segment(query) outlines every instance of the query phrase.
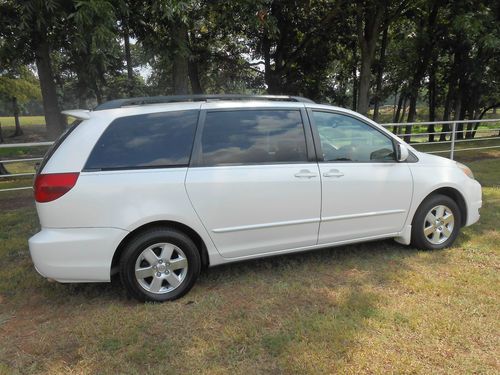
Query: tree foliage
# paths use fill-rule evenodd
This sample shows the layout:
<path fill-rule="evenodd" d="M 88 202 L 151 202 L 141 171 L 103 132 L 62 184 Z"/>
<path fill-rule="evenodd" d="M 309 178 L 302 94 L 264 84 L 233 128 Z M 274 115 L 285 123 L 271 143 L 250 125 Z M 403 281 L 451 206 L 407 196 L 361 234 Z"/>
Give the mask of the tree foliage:
<path fill-rule="evenodd" d="M 374 118 L 378 117 L 381 104 L 396 104 L 394 121 L 413 121 L 420 107 L 428 106 L 429 119 L 478 118 L 500 102 L 500 3 L 492 0 L 366 0 L 354 2 L 343 0 L 237 0 L 233 1 L 189 0 L 29 0 L 21 2 L 6 0 L 0 3 L 0 63 L 4 71 L 19 66 L 36 66 L 48 125 L 58 122 L 60 107 L 89 107 L 106 100 L 125 96 L 200 93 L 262 93 L 300 95 L 352 108 L 366 114 L 374 106 Z M 472 127 L 465 135 L 472 136 L 474 131 Z M 62 126 L 54 126 L 57 133 Z"/>

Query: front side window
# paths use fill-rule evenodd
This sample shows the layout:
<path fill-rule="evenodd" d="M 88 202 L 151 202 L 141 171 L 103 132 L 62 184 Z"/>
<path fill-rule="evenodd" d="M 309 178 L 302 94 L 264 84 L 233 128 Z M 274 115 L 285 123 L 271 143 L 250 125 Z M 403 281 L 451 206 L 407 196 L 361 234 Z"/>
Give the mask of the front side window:
<path fill-rule="evenodd" d="M 118 118 L 109 125 L 95 146 L 85 166 L 85 170 L 104 170 L 142 168 L 188 166 L 198 119 L 199 111 L 195 110 L 180 111 L 139 115 Z"/>
<path fill-rule="evenodd" d="M 367 124 L 350 116 L 333 113 L 314 111 L 313 116 L 320 138 L 323 157 L 325 162 L 341 161 L 360 162 L 388 161 L 395 160 L 394 153 L 394 148 L 391 139 Z"/>
<path fill-rule="evenodd" d="M 224 111 L 208 112 L 206 118 L 201 139 L 201 148 L 199 164 L 203 166 L 261 164 L 307 162 L 306 143 L 300 110 L 240 110 L 238 111 Z"/>

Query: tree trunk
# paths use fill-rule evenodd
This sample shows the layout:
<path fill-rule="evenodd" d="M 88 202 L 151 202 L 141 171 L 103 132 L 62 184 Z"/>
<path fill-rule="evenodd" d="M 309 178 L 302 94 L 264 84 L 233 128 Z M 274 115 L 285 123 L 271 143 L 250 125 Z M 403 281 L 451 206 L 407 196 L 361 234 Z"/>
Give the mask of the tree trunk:
<path fill-rule="evenodd" d="M 484 108 L 478 118 L 480 121 L 486 113 L 491 109 L 493 108 L 494 109 L 499 106 L 500 106 L 500 103 L 495 103 L 494 105 Z M 474 126 L 474 130 L 472 133 L 472 138 L 474 138 L 477 130 L 480 125 L 479 121 L 477 124 L 476 122 Z M 500 137 L 500 133 L 499 131 L 499 135 Z"/>
<path fill-rule="evenodd" d="M 412 92 L 409 96 L 410 102 L 408 112 L 407 122 L 410 123 L 415 121 L 416 113 L 417 95 L 413 94 Z M 410 143 L 412 130 L 414 127 L 414 125 L 408 125 L 406 126 L 405 127 L 405 136 L 404 138 L 405 142 Z"/>
<path fill-rule="evenodd" d="M 403 98 L 401 94 L 400 95 L 398 100 L 397 97 L 397 92 L 396 90 L 395 96 L 392 122 L 394 123 L 398 122 L 399 117 L 401 109 Z M 398 126 L 394 125 L 392 130 L 393 134 L 398 134 Z"/>
<path fill-rule="evenodd" d="M 181 20 L 174 25 L 172 35 L 173 33 L 173 41 L 174 45 L 173 52 L 173 61 L 172 78 L 174 95 L 185 95 L 189 93 L 189 83 L 188 64 L 189 58 L 187 48 L 188 50 L 188 38 L 186 26 Z"/>
<path fill-rule="evenodd" d="M 95 93 L 96 99 L 98 104 L 100 104 L 103 102 L 102 93 L 100 89 L 98 84 L 97 79 L 95 79 L 92 84 L 94 93 Z"/>
<path fill-rule="evenodd" d="M 54 139 L 58 137 L 64 130 L 64 122 L 59 107 L 55 82 L 50 59 L 49 46 L 44 37 L 36 46 L 36 63 L 40 84 L 47 130 L 49 138 Z"/>
<path fill-rule="evenodd" d="M 9 173 L 6 169 L 3 163 L 0 163 L 0 175 L 8 175 Z"/>
<path fill-rule="evenodd" d="M 124 46 L 125 58 L 127 70 L 128 88 L 128 92 L 130 96 L 133 96 L 134 88 L 134 78 L 132 62 L 130 47 L 130 41 L 128 23 L 125 18 L 123 21 L 123 32 Z"/>
<path fill-rule="evenodd" d="M 467 130 L 465 134 L 465 136 L 467 139 L 471 139 L 473 138 L 472 133 L 472 131 L 474 127 L 474 123 L 467 123 L 467 127 L 466 125 Z M 469 120 L 471 120 L 475 119 L 474 111 L 470 109 L 466 112 L 468 112 L 467 116 Z"/>
<path fill-rule="evenodd" d="M 377 69 L 376 86 L 376 90 L 374 106 L 373 120 L 377 122 L 379 115 L 379 111 L 380 101 L 382 93 L 382 83 L 383 73 L 385 66 L 385 61 L 386 51 L 388 40 L 388 29 L 389 23 L 387 18 L 384 23 L 384 26 L 382 38 L 380 53 Z"/>
<path fill-rule="evenodd" d="M 198 61 L 196 60 L 191 60 L 191 58 L 188 62 L 188 72 L 191 85 L 191 89 L 193 94 L 201 94 L 203 93 L 203 89 L 200 80 L 198 66 Z"/>
<path fill-rule="evenodd" d="M 371 7 L 364 9 L 363 20 L 358 17 L 358 42 L 360 47 L 361 57 L 361 64 L 359 81 L 358 104 L 358 112 L 364 115 L 368 114 L 369 104 L 369 96 L 371 75 L 371 71 L 380 27 L 386 7 L 385 5 L 376 3 L 375 10 Z"/>
<path fill-rule="evenodd" d="M 435 54 L 433 54 L 429 72 L 428 94 L 429 112 L 429 121 L 432 122 L 436 120 L 436 80 L 437 58 Z M 435 134 L 434 135 L 435 129 L 435 124 L 430 124 L 427 129 L 428 135 L 428 142 L 434 142 Z"/>
<path fill-rule="evenodd" d="M 407 106 L 408 96 L 405 94 L 403 101 L 401 117 L 397 121 L 401 123 L 404 119 L 406 114 L 406 110 Z M 402 130 L 403 130 L 401 126 L 398 126 L 398 134 L 402 134 Z"/>
<path fill-rule="evenodd" d="M 405 115 L 406 109 L 407 98 L 406 94 L 402 93 L 401 92 L 398 103 L 398 107 L 394 121 L 394 122 L 399 123 L 403 120 Z M 395 126 L 393 132 L 393 133 L 397 135 L 402 133 L 402 127 L 400 126 Z"/>
<path fill-rule="evenodd" d="M 10 173 L 6 170 L 6 169 L 3 163 L 0 162 L 0 175 L 5 175 Z M 1 124 L 0 122 L 0 143 L 3 143 L 4 141 L 2 129 Z"/>
<path fill-rule="evenodd" d="M 282 94 L 284 90 L 283 83 L 280 77 L 280 62 L 275 59 L 274 68 L 271 62 L 271 42 L 266 31 L 262 40 L 262 50 L 264 58 L 264 76 L 265 82 L 267 86 L 267 92 L 270 94 Z"/>
<path fill-rule="evenodd" d="M 353 97 L 352 110 L 355 111 L 357 110 L 357 105 L 358 105 L 357 101 L 358 93 L 358 87 L 357 68 L 357 64 L 354 64 L 352 73 L 353 75 Z"/>
<path fill-rule="evenodd" d="M 369 94 L 371 71 L 371 59 L 369 59 L 365 53 L 361 53 L 361 65 L 359 81 L 358 106 L 357 111 L 365 116 L 368 112 L 369 106 Z"/>
<path fill-rule="evenodd" d="M 448 86 L 448 90 L 445 101 L 444 108 L 443 121 L 449 121 L 450 117 L 451 109 L 451 100 L 452 96 L 453 86 L 452 82 L 450 81 Z M 450 125 L 448 124 L 443 124 L 441 132 L 439 139 L 439 141 L 446 141 L 447 132 L 451 131 L 450 130 Z"/>
<path fill-rule="evenodd" d="M 3 164 L 3 163 L 0 162 L 0 175 L 4 175 L 9 173 L 8 172 L 5 168 Z M 1 123 L 0 124 L 0 143 L 3 143 L 4 141 L 2 130 Z"/>
<path fill-rule="evenodd" d="M 398 100 L 397 107 L 393 120 L 393 122 L 398 123 L 400 120 L 401 111 L 403 106 L 403 102 L 405 98 L 405 94 L 401 93 Z"/>
<path fill-rule="evenodd" d="M 454 120 L 461 120 L 462 108 L 462 102 L 460 92 L 457 96 L 455 103 L 454 116 Z M 460 132 L 455 134 L 455 139 L 463 139 L 463 131 L 462 133 L 463 128 L 463 124 L 462 123 L 460 124 L 456 124 L 455 126 L 455 130 Z"/>
<path fill-rule="evenodd" d="M 23 135 L 23 131 L 21 128 L 19 116 L 19 108 L 18 104 L 17 99 L 16 97 L 12 97 L 13 113 L 15 121 L 15 132 L 13 136 L 15 137 Z"/>
<path fill-rule="evenodd" d="M 435 34 L 436 22 L 440 4 L 438 1 L 431 3 L 432 8 L 428 12 L 426 27 L 422 19 L 422 22 L 418 24 L 417 34 L 418 48 L 418 60 L 416 61 L 415 72 L 410 83 L 409 88 L 410 103 L 407 122 L 414 122 L 416 118 L 416 106 L 420 87 L 423 79 L 428 68 L 429 62 L 432 55 L 436 40 Z M 410 136 L 406 136 L 404 141 L 409 142 L 410 140 Z"/>
<path fill-rule="evenodd" d="M 394 95 L 393 112 L 393 123 L 395 118 L 397 105 L 398 97 L 398 89 L 396 89 L 395 93 L 394 91 Z"/>

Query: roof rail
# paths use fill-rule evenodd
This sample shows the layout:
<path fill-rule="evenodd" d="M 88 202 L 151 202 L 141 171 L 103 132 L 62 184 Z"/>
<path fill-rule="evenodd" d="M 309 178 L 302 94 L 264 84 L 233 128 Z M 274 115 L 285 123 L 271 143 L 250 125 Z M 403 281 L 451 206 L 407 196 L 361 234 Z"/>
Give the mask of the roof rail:
<path fill-rule="evenodd" d="M 94 108 L 94 111 L 119 108 L 127 106 L 136 106 L 150 104 L 155 104 L 179 102 L 209 101 L 214 100 L 264 100 L 283 101 L 302 102 L 313 103 L 312 100 L 298 96 L 272 95 L 239 95 L 235 94 L 215 95 L 185 95 L 163 96 L 142 97 L 119 99 L 109 101 L 101 104 Z"/>

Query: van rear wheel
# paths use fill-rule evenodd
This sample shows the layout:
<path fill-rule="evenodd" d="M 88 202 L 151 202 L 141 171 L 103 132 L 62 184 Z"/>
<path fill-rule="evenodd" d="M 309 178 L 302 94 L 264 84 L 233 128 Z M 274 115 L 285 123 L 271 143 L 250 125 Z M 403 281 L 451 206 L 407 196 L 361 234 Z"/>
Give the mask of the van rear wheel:
<path fill-rule="evenodd" d="M 201 267 L 201 261 L 199 252 L 192 240 L 185 234 L 177 230 L 169 228 L 158 227 L 146 230 L 135 237 L 126 245 L 120 261 L 120 275 L 122 283 L 131 296 L 141 301 L 163 302 L 180 298 L 191 289 L 199 275 Z"/>
<path fill-rule="evenodd" d="M 412 245 L 418 248 L 431 250 L 444 248 L 452 245 L 459 233 L 461 221 L 461 213 L 459 208 L 455 201 L 447 196 L 438 194 L 428 197 L 420 206 L 417 210 L 412 225 Z"/>

